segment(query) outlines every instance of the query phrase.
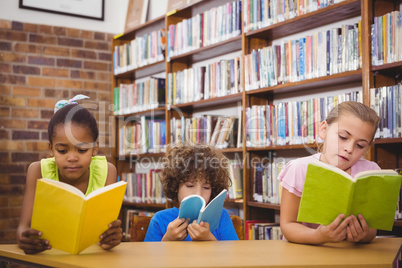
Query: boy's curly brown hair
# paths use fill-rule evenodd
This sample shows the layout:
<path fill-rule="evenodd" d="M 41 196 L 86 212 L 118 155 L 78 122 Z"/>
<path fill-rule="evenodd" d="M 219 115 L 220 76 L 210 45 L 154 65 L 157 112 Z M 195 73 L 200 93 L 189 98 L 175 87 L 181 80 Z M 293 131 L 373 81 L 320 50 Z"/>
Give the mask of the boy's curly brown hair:
<path fill-rule="evenodd" d="M 231 181 L 229 177 L 228 168 L 229 160 L 221 153 L 211 146 L 203 145 L 185 145 L 179 144 L 168 148 L 164 158 L 163 159 L 163 168 L 161 174 L 161 181 L 163 186 L 163 190 L 166 197 L 178 203 L 178 190 L 180 185 L 188 181 L 194 181 L 201 178 L 211 185 L 212 192 L 210 200 L 216 197 L 223 189 L 227 189 L 230 185 Z"/>

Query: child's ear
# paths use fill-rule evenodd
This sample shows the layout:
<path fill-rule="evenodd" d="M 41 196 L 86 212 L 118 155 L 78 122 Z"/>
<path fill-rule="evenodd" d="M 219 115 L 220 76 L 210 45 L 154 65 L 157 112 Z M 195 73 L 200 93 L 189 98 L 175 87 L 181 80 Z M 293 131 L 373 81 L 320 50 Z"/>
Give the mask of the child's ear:
<path fill-rule="evenodd" d="M 99 144 L 100 143 L 96 142 L 95 147 L 93 149 L 93 154 L 92 152 L 93 156 L 96 156 L 98 152 L 99 148 Z"/>
<path fill-rule="evenodd" d="M 52 146 L 49 142 L 48 145 L 48 147 L 50 156 L 52 156 L 53 158 L 54 154 L 53 156 Z"/>
<path fill-rule="evenodd" d="M 328 125 L 326 120 L 325 120 L 321 122 L 319 128 L 319 137 L 323 140 L 325 139 L 327 130 L 328 129 Z"/>

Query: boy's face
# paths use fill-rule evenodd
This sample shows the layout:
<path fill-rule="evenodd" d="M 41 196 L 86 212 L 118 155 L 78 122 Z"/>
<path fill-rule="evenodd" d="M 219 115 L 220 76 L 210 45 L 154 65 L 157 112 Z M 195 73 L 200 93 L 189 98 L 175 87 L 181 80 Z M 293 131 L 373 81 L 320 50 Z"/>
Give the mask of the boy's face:
<path fill-rule="evenodd" d="M 210 184 L 205 182 L 205 180 L 195 179 L 197 180 L 192 181 L 188 181 L 180 185 L 178 191 L 178 198 L 179 204 L 186 197 L 190 195 L 198 195 L 204 198 L 204 199 L 207 205 L 211 197 L 212 189 Z"/>

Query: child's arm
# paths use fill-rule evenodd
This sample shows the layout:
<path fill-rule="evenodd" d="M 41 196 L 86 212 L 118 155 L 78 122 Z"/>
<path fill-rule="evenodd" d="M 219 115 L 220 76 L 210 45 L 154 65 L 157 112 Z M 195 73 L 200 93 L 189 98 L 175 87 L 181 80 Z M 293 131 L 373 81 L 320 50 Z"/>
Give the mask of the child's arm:
<path fill-rule="evenodd" d="M 307 244 L 322 244 L 328 242 L 338 242 L 344 240 L 347 234 L 346 228 L 351 218 L 349 217 L 342 221 L 345 216 L 342 214 L 337 217 L 332 223 L 326 226 L 321 224 L 317 229 L 310 228 L 301 224 L 302 223 L 297 222 L 297 218 L 300 200 L 300 197 L 293 194 L 284 188 L 283 187 L 282 194 L 280 225 L 283 233 L 286 239 L 292 242 Z"/>
<path fill-rule="evenodd" d="M 100 237 L 100 242 L 98 243 L 102 248 L 106 249 L 110 249 L 120 244 L 122 239 L 122 233 L 121 222 L 120 220 L 116 220 L 109 224 L 109 229 L 103 233 Z M 117 172 L 116 168 L 113 164 L 109 163 L 108 164 L 108 173 L 105 185 L 108 185 L 116 182 L 117 180 Z"/>
<path fill-rule="evenodd" d="M 116 182 L 117 182 L 117 172 L 116 167 L 112 164 L 108 162 L 108 172 L 105 184 L 105 186 L 112 184 Z"/>
<path fill-rule="evenodd" d="M 17 231 L 17 242 L 19 247 L 27 254 L 33 254 L 38 253 L 51 248 L 48 240 L 40 239 L 39 237 L 43 234 L 39 231 L 30 228 L 34 201 L 36 185 L 37 180 L 41 178 L 41 169 L 40 162 L 33 162 L 28 168 L 26 182 L 25 192 L 22 207 L 19 225 Z M 38 238 L 32 238 L 37 236 Z"/>
<path fill-rule="evenodd" d="M 210 227 L 208 223 L 206 222 L 201 221 L 199 225 L 196 220 L 194 220 L 193 223 L 189 224 L 188 228 L 188 233 L 193 241 L 217 241 L 217 240 L 214 235 L 210 232 Z"/>

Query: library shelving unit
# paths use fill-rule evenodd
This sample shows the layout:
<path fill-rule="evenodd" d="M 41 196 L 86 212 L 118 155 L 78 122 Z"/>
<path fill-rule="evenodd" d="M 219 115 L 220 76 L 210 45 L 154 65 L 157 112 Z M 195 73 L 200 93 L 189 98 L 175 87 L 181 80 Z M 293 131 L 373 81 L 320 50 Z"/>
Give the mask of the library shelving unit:
<path fill-rule="evenodd" d="M 351 0 L 347 0 L 342 2 L 319 9 L 264 27 L 248 31 L 243 34 L 243 43 L 242 47 L 244 55 L 248 55 L 254 50 L 261 49 L 268 46 L 272 46 L 275 40 L 306 31 L 314 31 L 315 28 L 338 22 L 361 15 L 362 11 L 365 7 L 365 1 Z M 346 88 L 348 84 L 357 83 L 361 83 L 365 72 L 361 69 L 357 69 L 344 72 L 340 72 L 329 75 L 296 81 L 283 83 L 270 86 L 257 88 L 245 91 L 243 98 L 243 110 L 256 105 L 272 105 L 276 99 L 287 94 L 306 94 L 310 90 L 318 89 L 323 92 L 335 85 L 344 84 Z M 271 221 L 275 221 L 275 216 L 279 214 L 280 204 L 274 204 L 255 202 L 252 197 L 254 182 L 251 174 L 256 174 L 253 165 L 246 165 L 244 176 L 247 180 L 243 183 L 246 187 L 245 192 L 249 193 L 245 200 L 245 219 L 266 219 Z M 305 148 L 315 149 L 317 145 L 311 144 L 296 144 L 289 145 L 262 147 L 254 147 L 250 146 L 245 148 L 248 159 L 265 158 L 271 159 L 271 155 L 287 151 L 303 152 Z M 368 38 L 362 38 L 363 47 L 369 48 Z M 369 91 L 363 87 L 363 97 L 365 91 Z"/>
<path fill-rule="evenodd" d="M 372 160 L 378 163 L 381 168 L 388 169 L 402 168 L 402 137 L 393 138 L 382 138 L 376 139 L 370 156 Z M 369 79 L 367 81 L 369 84 L 370 88 L 377 88 L 387 86 L 387 87 L 399 84 L 402 79 L 401 75 L 402 67 L 402 61 L 397 61 L 389 63 L 385 63 L 380 65 L 372 65 L 371 61 L 367 71 Z M 374 23 L 374 17 L 378 17 L 383 16 L 394 11 L 400 11 L 401 1 L 373 0 L 366 3 L 370 7 L 366 14 L 370 25 Z M 395 220 L 393 230 L 390 232 L 381 231 L 380 234 L 390 234 L 400 236 L 402 236 L 402 219 Z M 401 103 L 399 100 L 398 104 L 400 107 Z"/>
<path fill-rule="evenodd" d="M 243 162 L 243 199 L 228 201 L 242 207 L 244 215 L 243 221 L 252 220 L 264 220 L 277 221 L 281 205 L 256 201 L 253 196 L 254 179 L 255 169 L 251 163 L 252 159 L 264 159 L 271 162 L 270 157 L 278 153 L 292 153 L 298 154 L 308 149 L 317 150 L 317 144 L 304 144 L 265 146 L 251 146 L 247 144 L 247 137 L 246 128 L 247 122 L 246 109 L 256 105 L 273 105 L 274 101 L 290 95 L 294 96 L 317 92 L 329 93 L 335 86 L 347 88 L 358 85 L 362 87 L 360 99 L 365 105 L 370 105 L 370 88 L 394 85 L 401 81 L 402 62 L 391 63 L 378 66 L 372 66 L 371 57 L 371 27 L 375 16 L 381 16 L 394 10 L 399 10 L 399 4 L 389 0 L 346 0 L 299 15 L 281 21 L 267 26 L 260 26 L 246 31 L 243 16 L 250 16 L 249 0 L 242 0 L 241 4 L 242 12 L 241 20 L 242 28 L 240 34 L 219 42 L 181 53 L 169 56 L 165 53 L 165 61 L 113 76 L 114 86 L 122 82 L 131 82 L 139 76 L 151 75 L 162 70 L 166 71 L 166 78 L 171 73 L 182 71 L 191 67 L 198 62 L 209 60 L 233 52 L 241 51 L 242 56 L 241 71 L 241 92 L 230 95 L 177 104 L 170 104 L 166 96 L 166 106 L 158 111 L 165 116 L 166 124 L 166 145 L 171 142 L 170 133 L 173 131 L 169 122 L 173 118 L 178 119 L 182 116 L 190 117 L 199 111 L 212 110 L 217 107 L 235 107 L 241 103 L 242 109 L 242 143 L 241 148 L 221 149 L 229 158 L 239 154 Z M 357 68 L 335 72 L 317 77 L 246 90 L 245 65 L 245 57 L 254 51 L 272 45 L 275 40 L 281 39 L 307 31 L 312 32 L 316 28 L 323 27 L 335 24 L 341 26 L 343 20 L 355 18 L 360 16 L 361 20 L 359 27 L 360 56 L 361 62 Z M 208 0 L 194 2 L 178 10 L 167 13 L 164 17 L 142 25 L 138 28 L 115 39 L 113 45 L 118 45 L 133 39 L 137 31 L 142 31 L 157 24 L 168 30 L 170 26 L 191 18 L 198 14 L 233 1 L 225 0 L 214 1 Z M 376 139 L 365 158 L 378 162 L 381 168 L 402 168 L 402 161 L 400 155 L 402 147 L 402 138 L 390 138 L 386 139 Z M 130 169 L 128 161 L 120 161 L 116 156 L 118 175 Z M 396 219 L 393 234 L 401 235 L 402 221 Z M 124 206 L 141 206 L 146 204 L 124 204 Z M 170 206 L 167 204 L 157 209 Z M 117 126 L 120 120 L 116 119 Z M 157 157 L 157 154 L 150 154 Z M 294 3 L 299 1 L 290 1 Z"/>
<path fill-rule="evenodd" d="M 140 118 L 143 116 L 165 120 L 165 108 L 164 103 L 150 109 L 145 108 L 135 112 L 130 110 L 118 113 L 114 113 L 115 132 L 113 134 L 115 142 L 115 147 L 114 158 L 119 177 L 123 179 L 123 173 L 136 173 L 136 167 L 135 163 L 140 160 L 146 158 L 152 161 L 158 161 L 164 154 L 160 152 L 156 153 L 142 152 L 144 153 L 122 152 L 119 151 L 120 145 L 123 141 L 119 137 L 119 130 L 125 125 L 140 121 Z M 133 84 L 139 79 L 147 79 L 158 73 L 165 73 L 165 60 L 160 58 L 151 62 L 138 64 L 134 66 L 133 63 L 127 65 L 127 57 L 132 56 L 130 48 L 120 52 L 118 61 L 124 61 L 124 64 L 120 63 L 121 68 L 114 68 L 113 77 L 113 89 L 112 93 L 115 99 L 116 97 L 114 89 L 119 88 L 121 84 Z M 151 33 L 165 28 L 165 16 L 162 16 L 137 27 L 123 34 L 115 36 L 113 42 L 113 48 L 120 47 L 124 45 L 129 45 L 134 39 L 142 37 Z M 119 218 L 122 220 L 122 224 L 124 235 L 123 240 L 129 240 L 128 233 L 129 220 L 128 215 L 128 210 L 135 210 L 147 213 L 153 213 L 159 210 L 166 208 L 166 203 L 138 202 L 133 202 L 125 200 L 123 203 Z M 114 63 L 118 60 L 114 58 Z M 127 96 L 122 97 L 127 99 Z"/>
<path fill-rule="evenodd" d="M 170 74 L 180 72 L 193 67 L 198 63 L 202 66 L 220 61 L 220 55 L 236 52 L 241 52 L 242 43 L 241 26 L 239 26 L 239 34 L 223 38 L 223 40 L 201 45 L 197 48 L 191 49 L 182 53 L 177 53 L 172 56 L 166 56 L 166 69 L 167 77 Z M 208 115 L 208 112 L 203 112 L 217 108 L 232 108 L 237 106 L 241 106 L 243 96 L 241 91 L 236 93 L 226 94 L 219 96 L 212 96 L 208 99 L 202 98 L 198 100 L 182 103 L 174 104 L 168 100 L 169 96 L 167 96 L 166 114 L 167 122 L 174 118 L 178 120 L 183 116 L 190 119 L 195 113 Z M 205 1 L 196 1 L 180 9 L 169 12 L 166 17 L 166 29 L 172 26 L 194 17 L 196 15 L 209 12 L 211 9 L 236 2 L 232 0 L 223 0 L 213 1 L 207 0 Z M 243 148 L 232 147 L 220 149 L 229 159 L 238 157 L 243 159 Z M 225 207 L 233 207 L 238 209 L 243 203 L 243 199 L 235 198 L 225 200 Z M 171 125 L 167 123 L 167 133 L 172 133 Z M 173 142 L 168 134 L 167 143 Z M 207 20 L 207 15 L 202 19 Z M 204 38 L 207 38 L 204 31 Z M 167 44 L 167 51 L 170 46 Z M 219 116 L 223 114 L 213 114 Z M 169 83 L 167 78 L 167 87 Z M 204 40 L 200 40 L 201 44 Z"/>

